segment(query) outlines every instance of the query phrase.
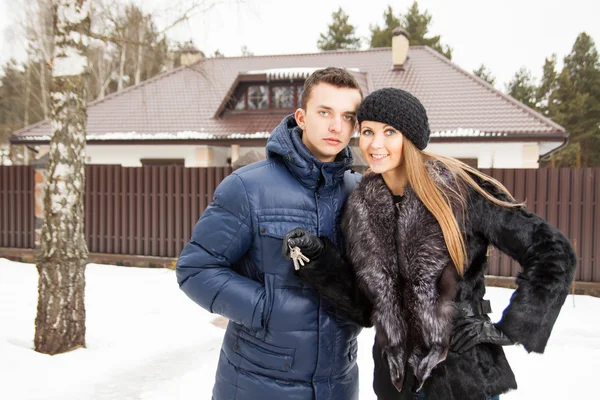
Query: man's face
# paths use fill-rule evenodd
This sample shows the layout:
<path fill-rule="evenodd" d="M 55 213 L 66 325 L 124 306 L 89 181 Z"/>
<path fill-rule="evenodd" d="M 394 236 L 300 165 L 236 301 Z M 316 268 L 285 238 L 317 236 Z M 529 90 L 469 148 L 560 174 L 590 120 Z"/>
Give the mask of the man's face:
<path fill-rule="evenodd" d="M 295 114 L 296 121 L 303 132 L 302 141 L 316 158 L 323 162 L 333 162 L 335 158 L 348 144 L 357 127 L 356 118 L 356 112 L 362 99 L 359 90 L 348 88 L 340 88 L 324 83 L 320 83 L 313 87 L 307 102 L 306 110 L 299 108 Z"/>

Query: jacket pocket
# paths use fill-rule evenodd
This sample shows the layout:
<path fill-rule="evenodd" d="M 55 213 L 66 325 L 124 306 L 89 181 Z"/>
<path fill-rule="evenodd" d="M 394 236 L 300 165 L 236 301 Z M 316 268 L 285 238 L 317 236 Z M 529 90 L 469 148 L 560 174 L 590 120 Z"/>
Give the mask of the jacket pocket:
<path fill-rule="evenodd" d="M 260 367 L 267 369 L 282 371 L 286 372 L 290 370 L 293 364 L 295 355 L 295 349 L 288 348 L 284 348 L 268 344 L 250 335 L 242 330 L 239 330 L 238 342 L 234 349 L 242 357 L 251 363 Z"/>
<path fill-rule="evenodd" d="M 316 235 L 316 231 L 310 222 L 310 220 L 298 218 L 297 217 L 292 220 L 287 220 L 283 221 L 281 216 L 278 220 L 267 217 L 259 217 L 258 226 L 259 224 L 259 234 L 262 236 L 266 236 L 277 239 L 283 239 L 287 233 L 296 228 L 302 228 Z"/>
<path fill-rule="evenodd" d="M 316 224 L 312 223 L 310 218 L 307 218 L 296 215 L 258 215 L 258 227 L 259 231 L 261 256 L 263 261 L 261 268 L 264 274 L 264 278 L 266 293 L 266 304 L 263 314 L 263 329 L 265 332 L 268 328 L 275 301 L 275 283 L 277 279 L 288 282 L 295 282 L 296 285 L 301 285 L 300 281 L 291 278 L 294 272 L 292 261 L 284 259 L 282 252 L 282 248 L 283 240 L 286 234 L 296 228 L 300 227 L 314 234 L 316 233 Z"/>

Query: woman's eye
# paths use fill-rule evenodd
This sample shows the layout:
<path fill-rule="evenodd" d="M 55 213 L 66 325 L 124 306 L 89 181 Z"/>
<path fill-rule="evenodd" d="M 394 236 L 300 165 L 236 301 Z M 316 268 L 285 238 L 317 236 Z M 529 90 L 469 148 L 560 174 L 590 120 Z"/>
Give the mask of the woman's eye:
<path fill-rule="evenodd" d="M 396 133 L 395 131 L 390 129 L 391 130 L 386 130 L 385 132 L 386 136 L 391 136 L 395 134 Z"/>
<path fill-rule="evenodd" d="M 362 135 L 368 136 L 372 135 L 372 131 L 368 130 L 364 130 L 363 132 L 362 130 Z"/>

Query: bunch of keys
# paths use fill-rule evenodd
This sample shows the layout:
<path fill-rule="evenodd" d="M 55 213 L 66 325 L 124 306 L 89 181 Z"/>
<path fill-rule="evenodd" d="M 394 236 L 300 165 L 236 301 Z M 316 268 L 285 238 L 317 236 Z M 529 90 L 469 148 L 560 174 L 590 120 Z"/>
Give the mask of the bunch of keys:
<path fill-rule="evenodd" d="M 304 255 L 303 255 L 299 247 L 296 246 L 292 248 L 288 243 L 288 247 L 290 248 L 290 257 L 292 258 L 294 265 L 295 270 L 298 271 L 300 268 L 300 266 L 303 266 L 311 260 Z"/>

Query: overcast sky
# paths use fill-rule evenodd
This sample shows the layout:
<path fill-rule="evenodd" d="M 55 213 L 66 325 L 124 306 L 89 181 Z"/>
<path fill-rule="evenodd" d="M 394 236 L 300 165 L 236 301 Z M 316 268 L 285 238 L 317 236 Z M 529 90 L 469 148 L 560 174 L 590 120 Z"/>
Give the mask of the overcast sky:
<path fill-rule="evenodd" d="M 560 60 L 569 53 L 578 34 L 585 30 L 596 42 L 600 41 L 600 0 L 423 0 L 418 2 L 421 10 L 426 9 L 433 15 L 432 34 L 441 34 L 443 43 L 453 47 L 453 62 L 470 72 L 483 62 L 497 79 L 496 86 L 500 90 L 521 66 L 529 68 L 535 77 L 540 77 L 544 59 L 555 52 Z M 227 56 L 240 55 L 243 44 L 255 55 L 316 52 L 319 34 L 326 31 L 332 13 L 341 5 L 350 18 L 350 23 L 356 26 L 358 35 L 366 39 L 363 47 L 367 48 L 366 38 L 370 35 L 369 24 L 383 24 L 383 14 L 388 4 L 392 4 L 396 13 L 405 12 L 413 1 L 369 0 L 346 1 L 330 0 L 247 0 L 243 1 L 226 0 L 203 15 L 197 16 L 170 32 L 170 38 L 182 41 L 192 39 L 199 48 L 209 55 L 218 49 Z M 23 44 L 12 21 L 17 17 L 19 9 L 13 0 L 0 0 L 0 64 L 12 57 L 23 58 Z M 172 5 L 188 2 L 192 0 L 134 0 L 149 12 L 168 9 L 172 15 L 162 12 L 157 21 L 162 27 L 169 23 L 178 12 Z"/>

